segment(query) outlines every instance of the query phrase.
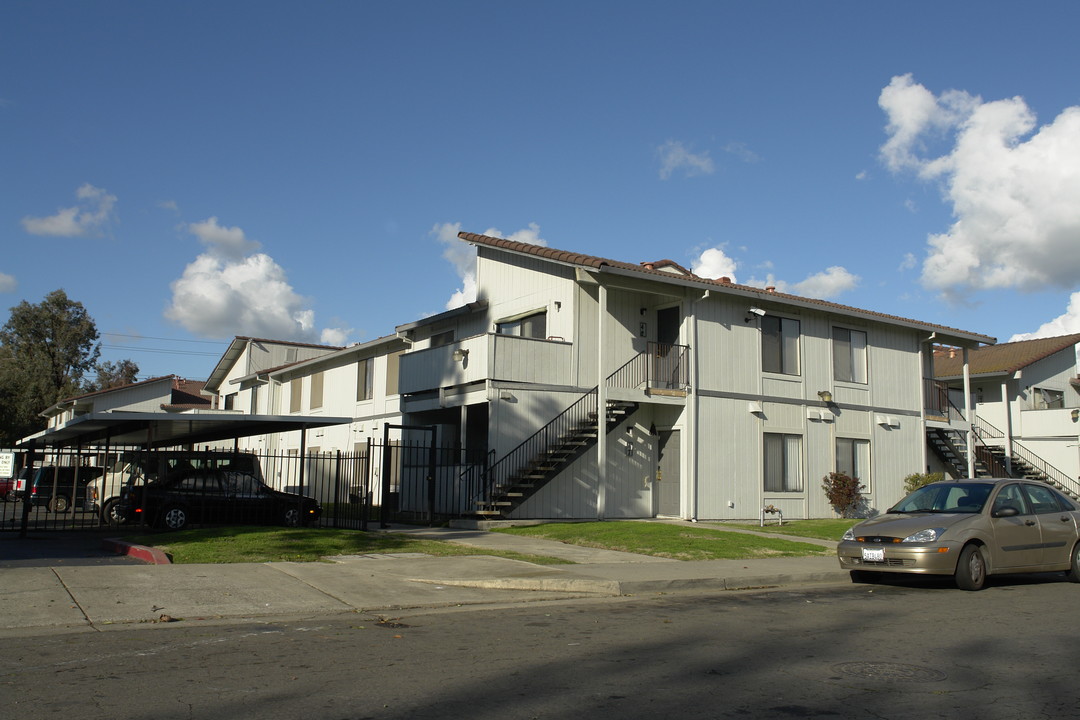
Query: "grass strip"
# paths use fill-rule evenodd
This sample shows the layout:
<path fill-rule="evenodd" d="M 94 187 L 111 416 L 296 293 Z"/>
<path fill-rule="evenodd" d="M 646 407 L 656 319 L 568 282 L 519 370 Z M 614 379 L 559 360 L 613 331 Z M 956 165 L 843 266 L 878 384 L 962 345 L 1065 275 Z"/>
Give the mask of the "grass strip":
<path fill-rule="evenodd" d="M 290 562 L 318 562 L 335 555 L 406 553 L 421 553 L 433 556 L 454 556 L 485 555 L 520 560 L 540 565 L 567 564 L 565 560 L 543 556 L 526 555 L 509 551 L 495 551 L 447 542 L 415 538 L 402 534 L 314 528 L 285 528 L 241 526 L 184 530 L 178 532 L 132 535 L 122 538 L 127 542 L 156 548 L 169 555 L 174 564 Z"/>
<path fill-rule="evenodd" d="M 499 528 L 497 532 L 555 540 L 576 545 L 628 552 L 689 561 L 717 559 L 748 559 L 772 557 L 791 557 L 830 554 L 832 551 L 815 544 L 729 531 L 698 525 L 692 526 L 655 522 L 606 521 L 575 523 L 549 523 L 540 525 Z"/>

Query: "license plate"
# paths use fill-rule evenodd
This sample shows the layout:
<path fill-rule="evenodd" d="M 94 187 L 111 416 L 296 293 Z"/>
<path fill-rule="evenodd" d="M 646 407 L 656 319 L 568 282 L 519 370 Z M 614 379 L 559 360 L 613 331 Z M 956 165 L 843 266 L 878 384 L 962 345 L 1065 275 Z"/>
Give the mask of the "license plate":
<path fill-rule="evenodd" d="M 885 558 L 884 549 L 876 548 L 862 548 L 862 558 L 864 562 L 884 562 Z"/>

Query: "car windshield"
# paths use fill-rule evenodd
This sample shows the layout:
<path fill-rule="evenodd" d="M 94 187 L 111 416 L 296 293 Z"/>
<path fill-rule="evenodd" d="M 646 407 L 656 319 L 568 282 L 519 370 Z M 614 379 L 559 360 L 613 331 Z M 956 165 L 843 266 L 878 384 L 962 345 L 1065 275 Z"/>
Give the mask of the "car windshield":
<path fill-rule="evenodd" d="M 890 513 L 920 513 L 924 512 L 941 513 L 977 513 L 981 512 L 989 495 L 992 485 L 985 483 L 933 483 L 916 490 L 891 509 Z"/>

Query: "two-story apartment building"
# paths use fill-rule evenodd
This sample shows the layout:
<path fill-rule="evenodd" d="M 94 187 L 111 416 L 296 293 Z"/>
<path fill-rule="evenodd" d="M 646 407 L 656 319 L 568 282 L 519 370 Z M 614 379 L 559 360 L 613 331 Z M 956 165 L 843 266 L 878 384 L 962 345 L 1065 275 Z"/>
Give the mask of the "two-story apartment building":
<path fill-rule="evenodd" d="M 59 401 L 41 413 L 47 420 L 49 428 L 56 428 L 81 415 L 115 411 L 144 412 L 184 412 L 195 409 L 209 409 L 212 401 L 203 393 L 204 382 L 185 379 L 174 375 L 168 375 L 130 384 L 84 394 Z"/>
<path fill-rule="evenodd" d="M 973 348 L 995 340 L 984 335 L 698 276 L 670 261 L 634 264 L 462 232 L 460 239 L 477 247 L 478 296 L 472 305 L 397 328 L 411 348 L 400 360 L 401 409 L 407 424 L 436 424 L 470 451 L 480 511 L 488 516 L 518 518 L 674 517 L 712 519 L 757 517 L 762 506 L 776 506 L 788 517 L 820 517 L 833 515 L 820 486 L 823 476 L 837 469 L 860 477 L 871 508 L 886 508 L 901 496 L 904 476 L 926 470 L 923 382 L 933 363 L 933 342 Z M 582 449 L 574 454 L 563 444 L 591 414 L 608 418 L 576 439 Z"/>

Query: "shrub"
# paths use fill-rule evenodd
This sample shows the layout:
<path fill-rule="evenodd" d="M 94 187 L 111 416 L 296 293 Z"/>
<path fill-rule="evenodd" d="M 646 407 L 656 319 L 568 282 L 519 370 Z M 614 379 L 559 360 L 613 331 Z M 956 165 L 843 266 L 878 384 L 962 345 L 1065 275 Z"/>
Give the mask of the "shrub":
<path fill-rule="evenodd" d="M 944 479 L 944 474 L 939 472 L 933 473 L 917 473 L 909 475 L 904 479 L 904 490 L 905 494 L 909 493 L 932 482 L 940 481 Z"/>
<path fill-rule="evenodd" d="M 823 483 L 822 487 L 830 504 L 844 518 L 848 518 L 863 503 L 862 490 L 866 487 L 859 482 L 858 478 L 854 478 L 843 473 L 832 472 L 823 478 Z"/>

